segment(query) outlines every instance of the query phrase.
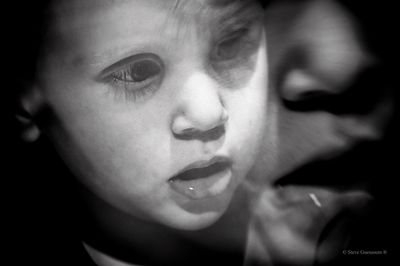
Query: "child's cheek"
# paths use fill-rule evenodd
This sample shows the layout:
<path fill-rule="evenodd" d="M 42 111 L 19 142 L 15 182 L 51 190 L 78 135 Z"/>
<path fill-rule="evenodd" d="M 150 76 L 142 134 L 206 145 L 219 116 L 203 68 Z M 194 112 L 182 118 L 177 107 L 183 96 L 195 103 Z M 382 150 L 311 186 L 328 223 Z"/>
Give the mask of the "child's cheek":
<path fill-rule="evenodd" d="M 228 129 L 227 142 L 232 141 L 232 146 L 234 147 L 236 155 L 239 159 L 239 166 L 243 168 L 247 171 L 254 162 L 263 141 L 265 132 L 276 132 L 272 129 L 277 125 L 274 121 L 275 113 L 268 110 L 274 110 L 271 105 L 275 103 L 269 103 L 267 96 L 267 66 L 264 53 L 260 53 L 259 60 L 258 59 L 256 70 L 246 88 L 239 90 L 233 92 L 230 99 L 230 119 L 228 125 Z M 274 135 L 268 134 L 267 138 L 274 138 Z"/>

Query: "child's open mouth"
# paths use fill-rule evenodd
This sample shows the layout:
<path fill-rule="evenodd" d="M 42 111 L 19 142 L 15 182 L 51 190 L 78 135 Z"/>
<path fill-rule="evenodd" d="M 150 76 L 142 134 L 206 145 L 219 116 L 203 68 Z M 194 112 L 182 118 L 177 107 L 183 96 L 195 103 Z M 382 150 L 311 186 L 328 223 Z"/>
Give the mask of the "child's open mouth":
<path fill-rule="evenodd" d="M 172 188 L 176 191 L 192 199 L 198 199 L 215 196 L 223 192 L 228 186 L 231 180 L 232 173 L 231 168 L 232 163 L 230 159 L 226 157 L 215 157 L 207 161 L 198 161 L 189 165 L 169 180 Z"/>

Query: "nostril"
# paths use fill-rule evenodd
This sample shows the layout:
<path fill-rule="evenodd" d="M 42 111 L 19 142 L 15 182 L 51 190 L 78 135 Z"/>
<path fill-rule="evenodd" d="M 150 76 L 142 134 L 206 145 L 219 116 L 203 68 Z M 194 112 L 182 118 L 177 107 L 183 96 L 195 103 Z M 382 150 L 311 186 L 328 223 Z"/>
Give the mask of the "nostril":
<path fill-rule="evenodd" d="M 225 133 L 225 126 L 223 125 L 219 125 L 221 126 L 217 126 L 217 127 L 210 130 L 204 134 L 203 139 L 205 141 L 209 141 L 216 140 L 222 137 Z"/>
<path fill-rule="evenodd" d="M 171 130 L 173 134 L 176 138 L 183 139 L 199 139 L 203 141 L 215 140 L 221 137 L 225 132 L 225 126 L 229 118 L 229 113 L 222 104 L 222 102 L 220 102 L 218 109 L 214 108 L 213 110 L 204 110 L 197 112 L 193 110 L 183 112 L 181 111 L 177 116 L 173 118 L 171 126 Z"/>
<path fill-rule="evenodd" d="M 327 111 L 334 114 L 341 115 L 349 114 L 366 115 L 372 114 L 381 103 L 386 102 L 389 95 L 390 86 L 384 81 L 389 79 L 385 73 L 385 69 L 377 64 L 360 69 L 358 73 L 350 77 L 345 80 L 332 82 L 325 78 L 316 76 L 303 70 L 292 70 L 286 74 L 279 84 L 279 90 L 281 99 L 284 106 L 291 110 L 302 111 Z"/>
<path fill-rule="evenodd" d="M 324 96 L 325 95 L 334 94 L 331 88 L 327 86 L 321 81 L 314 76 L 302 70 L 291 70 L 287 75 L 282 82 L 280 87 L 281 97 L 286 101 L 295 102 Z"/>
<path fill-rule="evenodd" d="M 185 136 L 189 136 L 193 134 L 196 134 L 196 130 L 193 128 L 186 128 L 188 129 L 183 129 L 180 133 L 180 135 Z"/>
<path fill-rule="evenodd" d="M 194 128 L 182 130 L 179 134 L 174 133 L 174 135 L 177 139 L 186 140 L 199 140 L 203 142 L 208 142 L 217 140 L 223 137 L 225 133 L 225 125 L 223 124 L 216 127 L 206 131 L 200 130 Z"/>

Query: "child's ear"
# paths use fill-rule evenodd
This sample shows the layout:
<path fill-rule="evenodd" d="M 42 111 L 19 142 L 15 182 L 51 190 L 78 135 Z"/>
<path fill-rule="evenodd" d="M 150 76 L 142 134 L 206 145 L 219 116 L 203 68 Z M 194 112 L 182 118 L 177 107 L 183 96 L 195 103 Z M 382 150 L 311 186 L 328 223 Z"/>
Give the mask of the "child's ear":
<path fill-rule="evenodd" d="M 23 140 L 27 142 L 32 142 L 36 141 L 39 137 L 41 133 L 37 123 L 37 118 L 40 110 L 41 110 L 44 103 L 43 98 L 39 89 L 36 86 L 25 89 L 19 96 L 17 100 L 17 107 L 15 113 L 15 117 L 19 126 L 20 131 L 20 135 Z"/>

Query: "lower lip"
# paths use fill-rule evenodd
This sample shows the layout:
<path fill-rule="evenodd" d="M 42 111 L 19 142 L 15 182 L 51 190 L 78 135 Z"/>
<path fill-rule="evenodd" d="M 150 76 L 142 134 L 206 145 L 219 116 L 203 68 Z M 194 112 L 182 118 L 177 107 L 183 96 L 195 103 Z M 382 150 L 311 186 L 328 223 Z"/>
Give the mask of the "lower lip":
<path fill-rule="evenodd" d="M 170 182 L 172 189 L 181 194 L 182 194 L 191 199 L 200 199 L 217 196 L 225 191 L 228 187 L 231 182 L 232 176 L 232 172 L 230 168 L 223 169 L 224 170 L 214 174 L 207 177 L 191 180 L 175 180 Z"/>

